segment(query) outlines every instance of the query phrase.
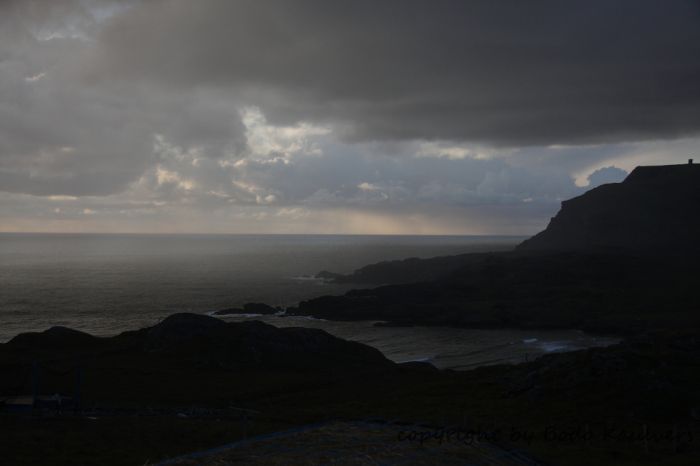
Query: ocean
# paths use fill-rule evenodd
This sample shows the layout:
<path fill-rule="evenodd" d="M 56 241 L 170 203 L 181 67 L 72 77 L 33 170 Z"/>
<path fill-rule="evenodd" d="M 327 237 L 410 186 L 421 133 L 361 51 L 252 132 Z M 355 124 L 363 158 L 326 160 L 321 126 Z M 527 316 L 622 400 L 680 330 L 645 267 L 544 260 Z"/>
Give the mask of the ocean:
<path fill-rule="evenodd" d="M 0 234 L 0 342 L 7 341 L 19 333 L 44 330 L 52 326 L 61 325 L 104 336 L 151 325 L 175 312 L 208 313 L 254 301 L 283 307 L 295 304 L 302 300 L 326 294 L 339 294 L 351 289 L 351 285 L 330 284 L 310 278 L 321 270 L 345 273 L 374 262 L 411 257 L 423 258 L 471 252 L 510 249 L 524 238 L 488 236 L 355 236 L 333 235 L 116 235 L 94 234 Z M 333 322 L 293 317 L 253 317 L 229 317 L 228 320 L 258 318 L 278 326 L 303 326 L 321 328 L 341 337 L 363 342 L 378 348 L 395 361 L 427 360 L 439 367 L 464 368 L 501 362 L 514 362 L 548 352 L 611 344 L 612 339 L 596 337 L 573 331 L 474 330 L 442 328 L 375 328 L 372 322 Z"/>

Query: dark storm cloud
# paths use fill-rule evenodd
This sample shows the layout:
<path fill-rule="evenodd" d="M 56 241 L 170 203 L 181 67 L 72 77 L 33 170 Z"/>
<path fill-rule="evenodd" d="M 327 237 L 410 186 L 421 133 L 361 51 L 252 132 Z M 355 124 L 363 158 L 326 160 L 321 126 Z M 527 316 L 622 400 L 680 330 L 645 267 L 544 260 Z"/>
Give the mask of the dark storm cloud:
<path fill-rule="evenodd" d="M 172 91 L 150 83 L 131 81 L 88 82 L 82 79 L 83 70 L 90 61 L 95 47 L 92 37 L 101 26 L 99 15 L 113 12 L 114 4 L 104 1 L 14 1 L 0 4 L 0 191 L 46 195 L 106 195 L 122 191 L 157 161 L 153 151 L 155 136 L 161 135 L 185 150 L 196 150 L 206 157 L 221 157 L 227 153 L 239 153 L 245 146 L 244 128 L 230 95 L 213 90 Z"/>
<path fill-rule="evenodd" d="M 684 162 L 698 146 L 700 125 L 700 6 L 697 1 L 473 1 L 361 0 L 344 2 L 297 0 L 0 0 L 0 230 L 192 231 L 235 231 L 448 233 L 533 232 L 544 226 L 563 199 L 582 193 L 582 186 L 617 180 L 637 164 Z"/>
<path fill-rule="evenodd" d="M 350 140 L 433 139 L 467 140 L 507 146 L 596 143 L 678 137 L 698 133 L 700 121 L 700 4 L 695 0 L 643 1 L 487 1 L 415 0 L 331 2 L 322 0 L 236 1 L 155 0 L 138 4 L 113 20 L 100 36 L 102 59 L 91 68 L 91 78 L 105 79 L 117 76 L 151 80 L 174 86 L 207 85 L 233 87 L 278 124 L 302 119 L 336 123 Z"/>

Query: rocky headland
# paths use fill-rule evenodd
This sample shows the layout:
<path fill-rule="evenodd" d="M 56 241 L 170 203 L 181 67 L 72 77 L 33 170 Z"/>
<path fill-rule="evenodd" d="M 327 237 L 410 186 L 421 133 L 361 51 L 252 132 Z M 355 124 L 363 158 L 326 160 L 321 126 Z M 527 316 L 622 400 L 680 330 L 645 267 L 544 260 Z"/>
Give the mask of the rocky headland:
<path fill-rule="evenodd" d="M 390 325 L 445 325 L 478 327 L 573 328 L 624 335 L 637 334 L 659 329 L 700 328 L 700 297 L 696 290 L 700 272 L 700 166 L 689 164 L 657 167 L 638 167 L 621 183 L 602 185 L 576 198 L 563 202 L 561 209 L 545 230 L 520 244 L 514 251 L 385 262 L 364 267 L 349 275 L 325 275 L 338 282 L 385 285 L 369 289 L 352 290 L 342 296 L 325 296 L 302 302 L 287 313 L 339 320 L 378 320 Z"/>
<path fill-rule="evenodd" d="M 628 251 L 636 253 L 699 254 L 700 248 L 700 165 L 692 164 L 636 167 L 623 182 L 606 184 L 593 189 L 580 196 L 563 202 L 561 210 L 551 221 L 546 230 L 523 242 L 517 249 L 523 251 L 559 251 L 564 250 L 595 251 Z"/>

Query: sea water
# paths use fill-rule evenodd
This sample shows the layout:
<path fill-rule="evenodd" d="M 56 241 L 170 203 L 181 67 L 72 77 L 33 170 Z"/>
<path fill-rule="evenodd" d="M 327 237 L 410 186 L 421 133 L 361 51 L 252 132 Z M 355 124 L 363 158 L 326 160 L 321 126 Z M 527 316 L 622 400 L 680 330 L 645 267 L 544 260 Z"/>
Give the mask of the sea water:
<path fill-rule="evenodd" d="M 333 235 L 113 235 L 91 234 L 0 234 L 0 342 L 7 341 L 20 332 L 41 331 L 58 324 L 98 335 L 109 335 L 150 325 L 175 312 L 206 313 L 251 302 L 260 302 L 283 307 L 293 305 L 302 300 L 326 294 L 341 294 L 353 286 L 324 283 L 310 278 L 322 269 L 344 274 L 377 261 L 510 249 L 523 238 L 487 236 L 355 236 Z M 468 368 L 474 365 L 517 360 L 552 350 L 558 351 L 605 344 L 610 341 L 575 332 L 527 332 L 508 330 L 475 330 L 440 328 L 377 328 L 370 322 L 331 322 L 299 318 L 264 317 L 268 322 L 280 326 L 310 326 L 324 329 L 336 335 L 374 345 L 395 361 L 428 359 L 440 367 Z"/>

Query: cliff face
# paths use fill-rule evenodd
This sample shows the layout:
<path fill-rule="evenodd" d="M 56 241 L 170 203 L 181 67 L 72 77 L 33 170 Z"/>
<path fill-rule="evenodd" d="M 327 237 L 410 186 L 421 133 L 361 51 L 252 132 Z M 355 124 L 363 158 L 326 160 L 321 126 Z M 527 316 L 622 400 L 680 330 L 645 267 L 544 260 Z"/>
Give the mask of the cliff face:
<path fill-rule="evenodd" d="M 621 183 L 606 184 L 593 189 L 578 197 L 562 202 L 561 209 L 544 231 L 518 245 L 519 251 L 590 250 L 622 250 L 650 252 L 672 250 L 700 252 L 700 165 L 679 165 L 638 167 Z"/>

